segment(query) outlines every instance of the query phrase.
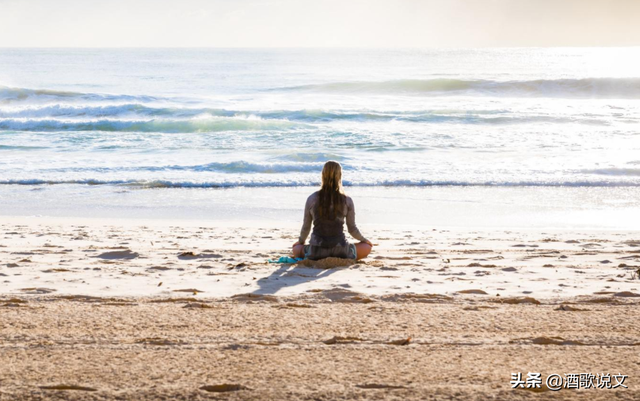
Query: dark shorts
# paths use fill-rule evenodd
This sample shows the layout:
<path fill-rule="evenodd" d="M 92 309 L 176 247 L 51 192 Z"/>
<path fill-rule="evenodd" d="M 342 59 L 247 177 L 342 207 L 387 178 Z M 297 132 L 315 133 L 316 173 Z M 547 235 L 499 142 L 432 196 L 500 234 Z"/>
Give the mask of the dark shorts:
<path fill-rule="evenodd" d="M 317 246 L 309 245 L 304 245 L 305 258 L 313 260 L 318 260 L 323 259 L 329 257 L 333 257 L 349 259 L 357 259 L 357 252 L 355 244 L 347 243 L 346 246 L 339 245 L 329 248 L 325 248 Z"/>

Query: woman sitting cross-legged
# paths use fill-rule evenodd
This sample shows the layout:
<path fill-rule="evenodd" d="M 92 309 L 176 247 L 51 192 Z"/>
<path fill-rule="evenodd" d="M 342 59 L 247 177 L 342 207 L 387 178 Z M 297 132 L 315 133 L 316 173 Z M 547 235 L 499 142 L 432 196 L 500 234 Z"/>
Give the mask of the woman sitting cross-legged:
<path fill-rule="evenodd" d="M 342 169 L 340 163 L 333 161 L 327 161 L 322 170 L 322 186 L 320 190 L 309 196 L 306 202 L 304 213 L 304 219 L 299 239 L 293 246 L 293 257 L 315 260 L 331 257 L 354 259 L 362 259 L 370 254 L 373 244 L 364 237 L 357 228 L 355 221 L 355 213 L 353 200 L 342 191 Z M 349 234 L 361 242 L 355 244 L 349 243 L 344 234 L 343 227 L 346 219 Z M 313 221 L 313 231 L 308 245 L 303 245 L 311 229 Z"/>

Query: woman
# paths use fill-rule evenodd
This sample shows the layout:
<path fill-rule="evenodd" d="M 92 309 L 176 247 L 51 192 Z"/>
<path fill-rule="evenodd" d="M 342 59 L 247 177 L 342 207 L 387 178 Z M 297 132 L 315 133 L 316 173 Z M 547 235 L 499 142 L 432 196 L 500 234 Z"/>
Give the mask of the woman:
<path fill-rule="evenodd" d="M 355 224 L 355 215 L 354 204 L 351 198 L 345 195 L 342 188 L 342 169 L 340 163 L 333 161 L 327 161 L 322 170 L 322 188 L 308 197 L 305 207 L 303 224 L 299 239 L 293 246 L 293 255 L 297 258 L 307 258 L 313 260 L 317 260 L 328 257 L 334 257 L 354 259 L 362 259 L 370 254 L 373 244 L 362 235 Z M 361 242 L 357 244 L 351 244 L 346 240 L 343 230 L 345 218 L 349 234 Z M 309 245 L 303 245 L 311 229 L 312 220 L 313 222 L 313 230 Z"/>

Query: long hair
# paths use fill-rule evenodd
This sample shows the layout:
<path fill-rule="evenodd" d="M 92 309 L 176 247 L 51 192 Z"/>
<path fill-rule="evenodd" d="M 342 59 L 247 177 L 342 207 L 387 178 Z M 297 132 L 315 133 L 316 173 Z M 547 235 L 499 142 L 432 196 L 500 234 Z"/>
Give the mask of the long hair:
<path fill-rule="evenodd" d="M 319 203 L 318 201 L 319 216 L 326 219 L 335 219 L 337 212 L 342 211 L 346 203 L 346 196 L 344 193 L 342 186 L 342 167 L 337 161 L 327 161 L 324 166 L 322 172 L 322 186 L 319 192 Z"/>

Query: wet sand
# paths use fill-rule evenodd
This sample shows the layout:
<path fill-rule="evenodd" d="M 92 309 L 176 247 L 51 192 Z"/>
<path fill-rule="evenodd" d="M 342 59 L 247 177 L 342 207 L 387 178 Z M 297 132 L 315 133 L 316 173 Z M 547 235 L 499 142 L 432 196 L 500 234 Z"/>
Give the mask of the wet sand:
<path fill-rule="evenodd" d="M 640 366 L 637 357 L 640 343 L 637 302 L 611 303 L 515 304 L 422 297 L 401 297 L 392 301 L 312 298 L 199 301 L 152 302 L 146 299 L 101 299 L 36 297 L 13 305 L 5 299 L 0 309 L 2 317 L 0 365 L 5 367 L 0 374 L 2 400 L 53 399 L 185 400 L 196 399 L 296 400 L 343 399 L 545 399 L 638 399 Z M 591 372 L 630 375 L 625 384 L 630 388 L 546 391 L 513 390 L 509 384 L 512 372 L 539 372 L 546 375 Z M 80 386 L 78 390 L 43 389 L 47 386 Z M 207 390 L 238 390 L 215 394 Z"/>

